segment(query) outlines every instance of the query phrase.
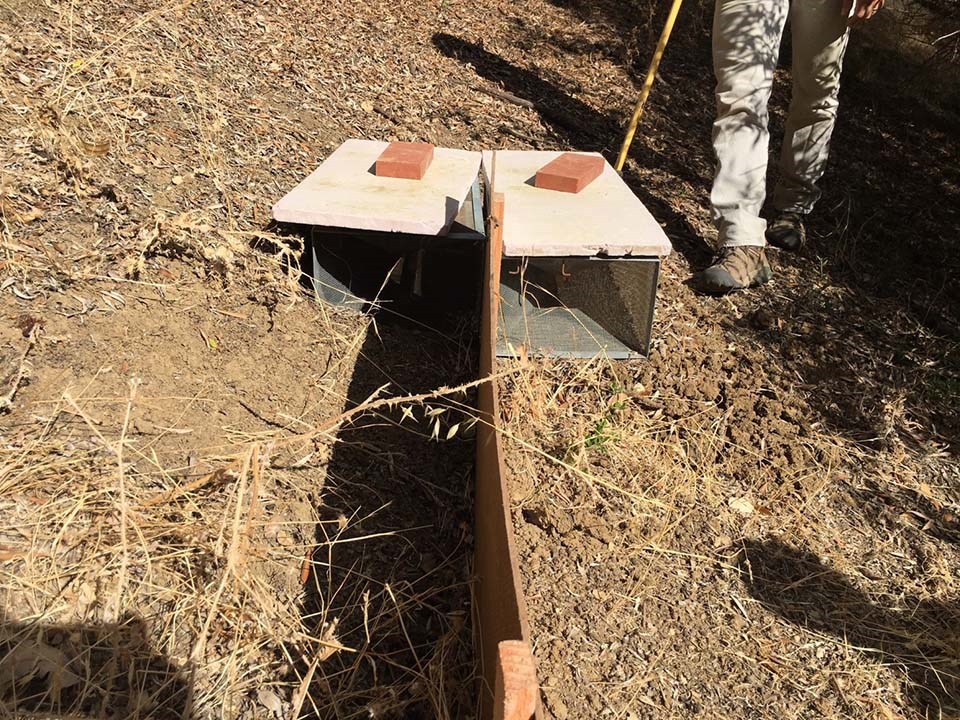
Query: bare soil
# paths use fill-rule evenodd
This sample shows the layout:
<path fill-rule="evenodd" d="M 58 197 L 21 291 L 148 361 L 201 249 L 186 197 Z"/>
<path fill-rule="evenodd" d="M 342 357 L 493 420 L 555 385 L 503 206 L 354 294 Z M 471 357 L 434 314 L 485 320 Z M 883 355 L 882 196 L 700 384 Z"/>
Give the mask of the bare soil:
<path fill-rule="evenodd" d="M 953 246 L 960 189 L 956 85 L 948 90 L 872 36 L 854 37 L 824 199 L 810 223 L 812 242 L 799 256 L 776 255 L 777 279 L 763 289 L 723 299 L 698 296 L 684 281 L 708 260 L 712 233 L 705 201 L 711 173 L 709 142 L 711 84 L 707 30 L 688 9 L 679 40 L 672 45 L 627 178 L 663 222 L 679 252 L 665 263 L 652 354 L 644 363 L 548 362 L 502 387 L 514 519 L 548 717 L 685 718 L 960 717 L 958 622 L 958 371 L 957 261 Z M 617 87 L 630 88 L 643 59 L 631 63 L 634 17 L 614 3 L 563 3 L 563 15 L 538 17 L 523 42 L 497 49 L 520 66 L 518 49 L 542 59 L 550 47 L 569 51 L 552 82 L 556 104 L 580 82 L 583 116 L 600 139 L 611 121 Z M 772 107 L 776 143 L 789 96 L 789 67 L 783 69 Z M 586 23 L 576 28 L 577 53 L 558 42 L 571 15 Z M 528 78 L 517 72 L 511 90 L 521 95 Z M 578 137 L 572 125 L 561 124 L 564 138 Z"/>
<path fill-rule="evenodd" d="M 3 358 L 0 395 L 13 401 L 0 423 L 0 591 L 4 608 L 0 681 L 4 713 L 130 718 L 471 717 L 475 712 L 469 605 L 469 393 L 432 399 L 433 390 L 473 379 L 472 325 L 445 322 L 440 333 L 381 315 L 374 324 L 313 302 L 296 283 L 301 239 L 269 224 L 270 205 L 347 137 L 417 140 L 458 147 L 573 148 L 615 152 L 666 9 L 646 2 L 311 2 L 291 4 L 236 1 L 29 3 L 0 4 L 0 336 Z M 548 717 L 960 718 L 958 396 L 960 392 L 960 276 L 954 240 L 960 211 L 960 94 L 941 42 L 933 59 L 899 38 L 897 6 L 852 43 L 832 159 L 808 247 L 798 256 L 776 256 L 777 278 L 767 288 L 727 299 L 698 297 L 684 281 L 708 261 L 711 89 L 708 7 L 685 7 L 624 176 L 670 234 L 677 253 L 664 265 L 653 352 L 643 363 L 536 362 L 501 388 L 514 517 Z M 785 63 L 772 107 L 776 143 L 789 95 Z M 523 108 L 489 92 L 505 90 L 534 104 Z M 390 396 L 399 401 L 354 414 L 356 406 Z"/>
<path fill-rule="evenodd" d="M 3 582 L 4 703 L 13 718 L 62 709 L 92 717 L 190 717 L 213 702 L 239 717 L 260 692 L 273 692 L 250 668 L 289 664 L 324 634 L 301 624 L 302 568 L 307 550 L 314 547 L 316 507 L 326 486 L 332 436 L 276 443 L 285 433 L 300 432 L 344 406 L 347 374 L 358 349 L 350 344 L 357 320 L 338 318 L 304 301 L 269 309 L 239 289 L 203 283 L 185 263 L 160 264 L 166 284 L 108 282 L 22 302 L 9 295 L 2 299 L 6 347 L 27 349 L 28 381 L 18 388 L 13 411 L 4 419 Z M 316 342 L 317 326 L 331 331 L 323 343 Z M 58 672 L 50 676 L 43 660 L 50 657 Z M 222 686 L 232 687 L 230 696 L 217 698 Z"/>

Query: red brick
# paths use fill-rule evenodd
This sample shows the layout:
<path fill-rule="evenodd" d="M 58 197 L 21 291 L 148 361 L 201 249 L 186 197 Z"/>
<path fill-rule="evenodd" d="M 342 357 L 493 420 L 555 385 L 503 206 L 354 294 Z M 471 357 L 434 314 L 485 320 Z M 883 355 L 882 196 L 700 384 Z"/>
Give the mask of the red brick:
<path fill-rule="evenodd" d="M 422 179 L 433 159 L 434 153 L 434 148 L 432 144 L 416 142 L 391 142 L 376 160 L 375 171 L 376 176 L 418 180 Z"/>
<path fill-rule="evenodd" d="M 536 713 L 539 697 L 539 689 L 536 677 L 535 663 L 529 643 L 522 641 L 503 641 L 498 644 L 498 656 L 494 706 L 494 720 L 531 720 Z"/>
<path fill-rule="evenodd" d="M 586 187 L 604 171 L 605 160 L 599 156 L 574 153 L 564 153 L 546 165 L 537 172 L 534 184 L 539 188 L 572 193 L 578 193 Z"/>

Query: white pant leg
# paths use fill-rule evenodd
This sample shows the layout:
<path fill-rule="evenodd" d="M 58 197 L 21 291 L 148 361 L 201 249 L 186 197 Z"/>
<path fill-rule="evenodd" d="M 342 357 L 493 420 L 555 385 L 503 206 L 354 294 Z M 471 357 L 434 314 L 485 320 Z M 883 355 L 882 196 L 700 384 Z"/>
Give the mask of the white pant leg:
<path fill-rule="evenodd" d="M 714 220 L 719 230 L 719 246 L 765 245 L 766 222 L 758 216 L 764 202 L 769 139 L 767 106 L 771 91 L 783 30 L 789 10 L 789 0 L 716 0 L 713 30 L 713 60 L 716 79 L 717 118 L 713 128 L 713 142 L 717 160 L 717 168 L 711 195 Z M 795 0 L 802 4 L 810 0 Z"/>
<path fill-rule="evenodd" d="M 795 0 L 791 12 L 793 94 L 785 129 L 785 134 L 780 161 L 780 177 L 772 202 L 777 209 L 809 213 L 821 194 L 816 185 L 824 171 L 837 112 L 842 62 L 848 39 L 847 18 L 842 12 L 842 0 Z"/>

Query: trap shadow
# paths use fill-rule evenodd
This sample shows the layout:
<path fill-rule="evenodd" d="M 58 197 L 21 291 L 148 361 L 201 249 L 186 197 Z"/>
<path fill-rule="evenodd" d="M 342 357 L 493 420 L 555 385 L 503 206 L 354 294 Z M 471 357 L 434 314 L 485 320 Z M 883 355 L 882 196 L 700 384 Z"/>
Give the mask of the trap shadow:
<path fill-rule="evenodd" d="M 438 717 L 442 706 L 449 717 L 465 717 L 474 711 L 474 663 L 470 622 L 471 596 L 473 436 L 454 426 L 465 421 L 462 404 L 474 405 L 471 393 L 451 398 L 402 403 L 361 415 L 340 428 L 332 450 L 302 607 L 305 629 L 316 636 L 333 638 L 348 650 L 333 653 L 317 665 L 301 717 L 338 718 L 357 713 L 414 719 Z M 336 265 L 322 252 L 318 257 L 364 304 L 359 310 L 372 316 L 350 378 L 344 410 L 354 408 L 373 398 L 427 394 L 439 388 L 467 382 L 476 378 L 475 312 L 479 302 L 480 266 L 468 260 L 481 246 L 431 248 L 422 254 L 415 293 L 406 281 L 412 274 L 397 265 L 410 261 L 410 255 L 382 246 L 374 249 L 350 240 L 337 246 Z"/>
<path fill-rule="evenodd" d="M 880 662 L 903 668 L 909 684 L 908 695 L 920 713 L 929 718 L 960 718 L 960 601 L 946 602 L 905 597 L 896 610 L 878 605 L 840 573 L 821 563 L 818 557 L 806 551 L 793 548 L 774 539 L 745 541 L 741 563 L 743 578 L 751 595 L 770 611 L 801 627 L 832 635 L 876 657 Z"/>
<path fill-rule="evenodd" d="M 127 720 L 195 720 L 192 684 L 189 671 L 179 667 L 152 646 L 145 623 L 140 618 L 130 617 L 116 624 L 59 624 L 20 622 L 6 618 L 0 621 L 0 717 L 52 720 L 80 720 L 109 717 Z"/>

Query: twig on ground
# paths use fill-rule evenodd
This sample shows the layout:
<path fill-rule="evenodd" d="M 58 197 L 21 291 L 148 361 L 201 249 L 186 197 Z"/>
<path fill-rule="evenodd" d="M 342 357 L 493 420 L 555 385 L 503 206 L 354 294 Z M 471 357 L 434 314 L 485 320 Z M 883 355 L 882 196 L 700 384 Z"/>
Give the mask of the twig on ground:
<path fill-rule="evenodd" d="M 532 110 L 536 110 L 537 106 L 533 102 L 517 96 L 511 93 L 495 88 L 491 88 L 481 85 L 473 85 L 474 89 L 478 91 L 504 101 Z"/>
<path fill-rule="evenodd" d="M 27 339 L 27 343 L 18 360 L 16 370 L 8 376 L 10 379 L 10 385 L 8 391 L 2 396 L 0 396 L 0 412 L 9 412 L 12 407 L 13 400 L 26 373 L 26 363 L 27 357 L 30 351 L 35 344 L 40 325 L 37 322 L 31 329 Z"/>

